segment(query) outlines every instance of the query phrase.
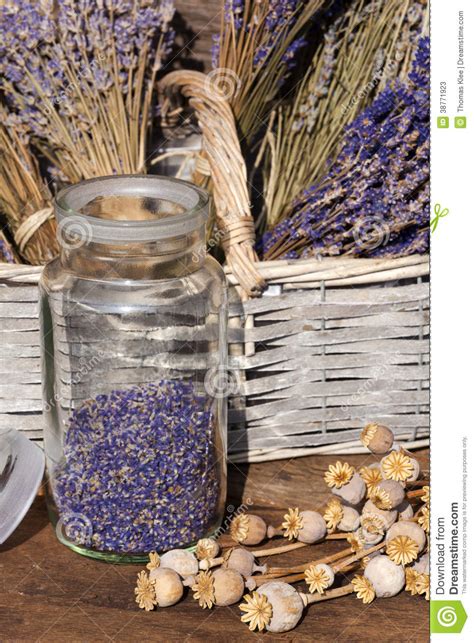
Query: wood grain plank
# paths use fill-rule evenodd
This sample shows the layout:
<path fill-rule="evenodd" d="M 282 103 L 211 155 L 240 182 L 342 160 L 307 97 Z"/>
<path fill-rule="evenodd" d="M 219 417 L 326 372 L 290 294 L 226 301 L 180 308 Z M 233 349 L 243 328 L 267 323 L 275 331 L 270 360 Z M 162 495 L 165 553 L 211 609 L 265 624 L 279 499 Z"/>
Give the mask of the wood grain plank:
<path fill-rule="evenodd" d="M 190 590 L 178 606 L 150 613 L 139 611 L 134 602 L 133 590 L 137 572 L 143 567 L 134 565 L 109 565 L 83 558 L 72 552 L 58 542 L 48 521 L 43 499 L 39 497 L 14 535 L 0 549 L 1 566 L 0 587 L 0 629 L 2 641 L 76 642 L 135 641 L 214 641 L 226 643 L 237 636 L 240 641 L 317 641 L 321 643 L 367 641 L 424 643 L 429 641 L 429 606 L 427 601 L 404 592 L 391 599 L 379 600 L 365 607 L 353 595 L 310 607 L 296 629 L 286 634 L 257 636 L 241 623 L 238 606 L 203 611 L 192 598 Z M 279 524 L 288 505 L 317 509 L 328 498 L 322 475 L 334 458 L 323 456 L 311 456 L 292 461 L 252 464 L 229 464 L 229 489 L 227 504 L 237 508 L 244 502 L 271 524 Z M 307 562 L 309 552 L 306 548 L 271 558 L 275 565 L 289 565 Z M 334 553 L 342 548 L 341 543 L 334 541 L 311 547 L 310 558 Z M 356 467 L 367 463 L 372 458 L 365 456 L 350 456 L 350 460 Z M 419 454 L 424 470 L 429 466 L 427 450 Z M 306 586 L 302 583 L 296 586 L 304 592 Z"/>

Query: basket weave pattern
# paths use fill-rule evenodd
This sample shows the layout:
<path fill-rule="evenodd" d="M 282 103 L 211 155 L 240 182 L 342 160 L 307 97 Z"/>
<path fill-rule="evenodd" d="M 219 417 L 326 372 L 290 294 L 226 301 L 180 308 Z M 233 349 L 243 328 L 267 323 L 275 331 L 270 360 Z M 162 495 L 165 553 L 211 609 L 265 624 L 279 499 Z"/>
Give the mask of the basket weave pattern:
<path fill-rule="evenodd" d="M 269 283 L 268 293 L 260 299 L 234 303 L 230 310 L 231 365 L 240 373 L 240 397 L 234 398 L 230 414 L 229 452 L 235 461 L 256 461 L 322 452 L 345 452 L 358 449 L 360 428 L 375 419 L 390 426 L 399 440 L 415 445 L 424 444 L 429 432 L 429 265 L 425 257 L 409 257 L 403 259 L 379 262 L 375 260 L 330 260 L 319 262 L 296 262 L 281 266 L 261 263 L 260 268 Z"/>
<path fill-rule="evenodd" d="M 412 446 L 425 443 L 429 430 L 429 258 L 414 256 L 398 259 L 360 259 L 344 257 L 313 260 L 258 262 L 254 249 L 255 235 L 249 201 L 245 163 L 241 153 L 232 111 L 224 99 L 206 88 L 206 77 L 198 72 L 171 72 L 161 83 L 164 96 L 164 114 L 184 94 L 197 113 L 203 136 L 203 152 L 196 166 L 196 183 L 211 178 L 217 224 L 223 232 L 223 245 L 226 252 L 228 281 L 233 290 L 229 324 L 230 362 L 240 386 L 230 401 L 229 457 L 236 461 L 257 461 L 322 452 L 347 452 L 355 449 L 358 433 L 366 421 L 378 420 L 390 425 L 399 440 Z M 14 426 L 36 440 L 42 439 L 40 358 L 37 284 L 42 268 L 0 265 L 0 331 L 4 350 L 0 362 L 0 427 Z M 258 299 L 265 285 L 269 288 Z"/>

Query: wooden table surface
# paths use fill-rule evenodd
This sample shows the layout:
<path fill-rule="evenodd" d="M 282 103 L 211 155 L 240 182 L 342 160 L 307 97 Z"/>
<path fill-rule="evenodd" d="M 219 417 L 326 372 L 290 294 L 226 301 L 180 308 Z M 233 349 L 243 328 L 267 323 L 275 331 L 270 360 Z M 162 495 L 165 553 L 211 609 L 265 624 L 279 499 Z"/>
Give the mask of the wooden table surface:
<path fill-rule="evenodd" d="M 284 635 L 254 634 L 241 622 L 238 606 L 203 611 L 189 594 L 177 606 L 148 613 L 139 610 L 134 601 L 133 591 L 137 572 L 144 567 L 133 565 L 114 565 L 98 562 L 79 556 L 58 542 L 48 521 L 43 498 L 39 497 L 17 530 L 0 549 L 0 641 L 228 641 L 237 635 L 240 641 L 267 640 L 387 642 L 429 641 L 428 602 L 421 597 L 413 597 L 405 592 L 391 599 L 379 599 L 367 607 L 353 595 L 309 607 L 303 619 L 296 629 Z M 231 511 L 245 501 L 257 513 L 273 524 L 281 522 L 282 511 L 291 505 L 302 508 L 319 508 L 328 495 L 322 479 L 323 473 L 334 457 L 313 456 L 304 458 L 251 465 L 229 465 L 229 487 L 228 506 Z M 271 563 L 285 565 L 308 561 L 316 555 L 336 552 L 344 546 L 340 540 L 273 557 Z M 348 456 L 344 458 L 357 466 L 372 460 L 365 456 Z M 423 469 L 428 469 L 428 452 L 419 453 Z"/>

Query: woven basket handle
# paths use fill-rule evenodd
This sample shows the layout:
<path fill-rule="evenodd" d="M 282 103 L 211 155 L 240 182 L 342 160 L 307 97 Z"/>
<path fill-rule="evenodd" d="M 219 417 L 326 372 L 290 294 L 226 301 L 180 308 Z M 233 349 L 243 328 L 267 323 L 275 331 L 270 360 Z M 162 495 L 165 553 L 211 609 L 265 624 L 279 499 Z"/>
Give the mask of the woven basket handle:
<path fill-rule="evenodd" d="M 198 159 L 196 173 L 204 176 L 210 174 L 206 170 L 207 160 L 212 180 L 217 223 L 220 233 L 220 241 L 225 252 L 228 264 L 238 282 L 248 296 L 258 296 L 266 284 L 255 266 L 258 260 L 254 247 L 255 243 L 255 228 L 250 209 L 246 167 L 242 156 L 234 118 L 230 105 L 214 84 L 209 83 L 208 76 L 200 72 L 192 71 L 176 71 L 168 74 L 160 82 L 160 88 L 164 95 L 162 110 L 165 117 L 178 93 L 189 99 L 189 104 L 196 112 L 203 139 L 202 159 Z"/>

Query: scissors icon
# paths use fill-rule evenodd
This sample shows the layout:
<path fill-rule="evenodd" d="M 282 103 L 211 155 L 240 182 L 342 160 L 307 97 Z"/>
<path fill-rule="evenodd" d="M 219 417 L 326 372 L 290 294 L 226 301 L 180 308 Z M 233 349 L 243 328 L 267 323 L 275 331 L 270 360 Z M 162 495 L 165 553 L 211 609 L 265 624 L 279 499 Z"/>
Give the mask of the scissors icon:
<path fill-rule="evenodd" d="M 439 204 L 435 204 L 434 209 L 435 216 L 430 222 L 431 231 L 433 234 L 438 225 L 439 219 L 444 217 L 448 215 L 449 214 L 449 210 L 447 208 L 441 209 L 441 205 L 438 203 Z"/>

